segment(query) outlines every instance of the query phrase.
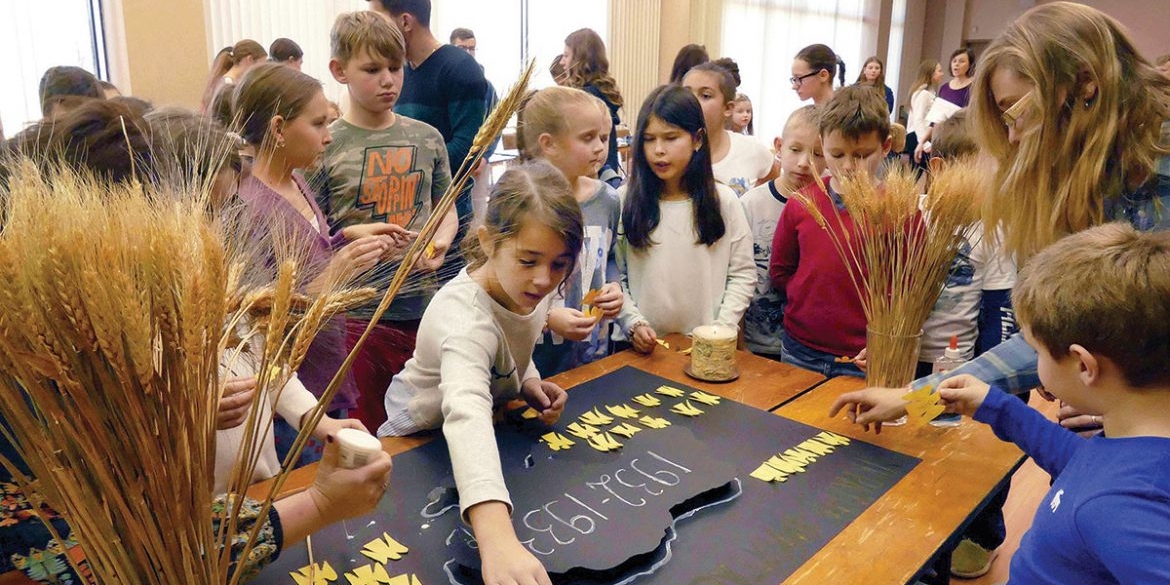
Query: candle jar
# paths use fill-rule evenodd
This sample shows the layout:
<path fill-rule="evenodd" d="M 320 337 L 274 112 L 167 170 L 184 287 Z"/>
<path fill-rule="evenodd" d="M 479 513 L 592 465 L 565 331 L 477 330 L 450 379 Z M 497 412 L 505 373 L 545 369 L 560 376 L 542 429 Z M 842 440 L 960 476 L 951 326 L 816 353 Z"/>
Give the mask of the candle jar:
<path fill-rule="evenodd" d="M 736 349 L 738 338 L 738 328 L 733 326 L 715 324 L 696 327 L 691 331 L 692 342 L 691 361 L 684 371 L 687 375 L 700 380 L 712 382 L 726 382 L 738 378 L 739 372 L 736 363 Z"/>

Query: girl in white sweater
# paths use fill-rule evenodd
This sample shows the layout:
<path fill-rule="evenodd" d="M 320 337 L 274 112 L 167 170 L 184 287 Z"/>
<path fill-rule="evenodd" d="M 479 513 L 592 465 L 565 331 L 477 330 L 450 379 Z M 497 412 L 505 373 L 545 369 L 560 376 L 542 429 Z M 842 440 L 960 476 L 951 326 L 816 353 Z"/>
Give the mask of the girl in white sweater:
<path fill-rule="evenodd" d="M 636 351 L 653 352 L 659 334 L 688 333 L 695 327 L 714 323 L 737 327 L 752 297 L 756 281 L 752 235 L 743 210 L 731 188 L 714 183 L 702 108 L 690 91 L 679 86 L 663 86 L 653 91 L 642 106 L 634 139 L 632 177 L 623 190 L 622 227 L 616 257 L 626 298 L 618 323 Z"/>
<path fill-rule="evenodd" d="M 560 287 L 577 262 L 584 234 L 581 210 L 565 177 L 547 162 L 536 162 L 507 170 L 493 189 L 483 223 L 475 236 L 464 241 L 469 266 L 437 292 L 422 317 L 413 356 L 392 380 L 385 396 L 388 419 L 379 429 L 378 436 L 397 436 L 441 427 L 448 444 L 463 518 L 471 525 L 480 551 L 484 583 L 549 583 L 545 569 L 532 553 L 519 542 L 511 522 L 512 506 L 504 480 L 493 428 L 493 412 L 511 399 L 522 397 L 551 425 L 564 409 L 566 394 L 558 385 L 543 381 L 531 359 L 533 348 L 545 325 L 550 294 Z"/>

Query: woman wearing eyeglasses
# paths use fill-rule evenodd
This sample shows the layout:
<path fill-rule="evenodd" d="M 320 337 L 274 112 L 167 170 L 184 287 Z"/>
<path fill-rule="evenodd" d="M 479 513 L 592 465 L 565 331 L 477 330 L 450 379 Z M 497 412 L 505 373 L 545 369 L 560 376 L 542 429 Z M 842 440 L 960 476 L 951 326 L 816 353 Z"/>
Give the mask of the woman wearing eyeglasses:
<path fill-rule="evenodd" d="M 833 75 L 836 71 L 843 86 L 845 82 L 845 66 L 831 48 L 822 44 L 813 44 L 800 50 L 793 61 L 790 81 L 794 89 L 802 101 L 812 99 L 815 105 L 823 106 L 834 96 Z"/>

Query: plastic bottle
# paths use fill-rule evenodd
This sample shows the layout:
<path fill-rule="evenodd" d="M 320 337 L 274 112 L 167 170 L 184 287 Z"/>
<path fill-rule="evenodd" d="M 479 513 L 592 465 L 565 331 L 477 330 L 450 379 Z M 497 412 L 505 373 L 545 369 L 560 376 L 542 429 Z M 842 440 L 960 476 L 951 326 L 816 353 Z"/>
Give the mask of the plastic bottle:
<path fill-rule="evenodd" d="M 957 368 L 966 362 L 958 348 L 958 341 L 957 336 L 952 336 L 949 341 L 949 345 L 944 351 L 943 355 L 937 358 L 934 363 L 932 373 L 945 373 Z M 932 420 L 930 424 L 937 427 L 953 427 L 958 426 L 961 422 L 961 415 L 950 413 L 944 413 Z"/>
<path fill-rule="evenodd" d="M 368 433 L 356 429 L 346 428 L 337 432 L 335 437 L 339 444 L 340 449 L 338 466 L 345 469 L 353 469 L 363 467 L 371 461 L 377 452 L 383 450 L 380 441 Z"/>

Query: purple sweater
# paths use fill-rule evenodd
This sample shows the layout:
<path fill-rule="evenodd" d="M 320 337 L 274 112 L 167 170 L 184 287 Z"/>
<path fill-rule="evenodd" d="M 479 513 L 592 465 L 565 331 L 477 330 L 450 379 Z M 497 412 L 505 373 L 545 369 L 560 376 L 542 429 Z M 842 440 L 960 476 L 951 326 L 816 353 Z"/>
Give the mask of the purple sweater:
<path fill-rule="evenodd" d="M 334 251 L 346 243 L 341 233 L 330 237 L 327 221 L 316 203 L 316 199 L 305 180 L 297 173 L 293 177 L 317 218 L 321 231 L 317 230 L 282 196 L 253 176 L 242 178 L 238 195 L 244 203 L 246 216 L 263 228 L 260 233 L 269 233 L 286 230 L 289 235 L 309 241 L 309 253 L 306 264 L 310 271 L 321 270 L 328 265 Z M 316 396 L 321 396 L 347 355 L 344 315 L 339 315 L 330 320 L 313 341 L 297 373 L 301 382 Z M 329 411 L 356 408 L 357 389 L 351 374 L 347 375 L 330 404 Z M 301 280 L 310 281 L 316 274 L 309 274 Z"/>

